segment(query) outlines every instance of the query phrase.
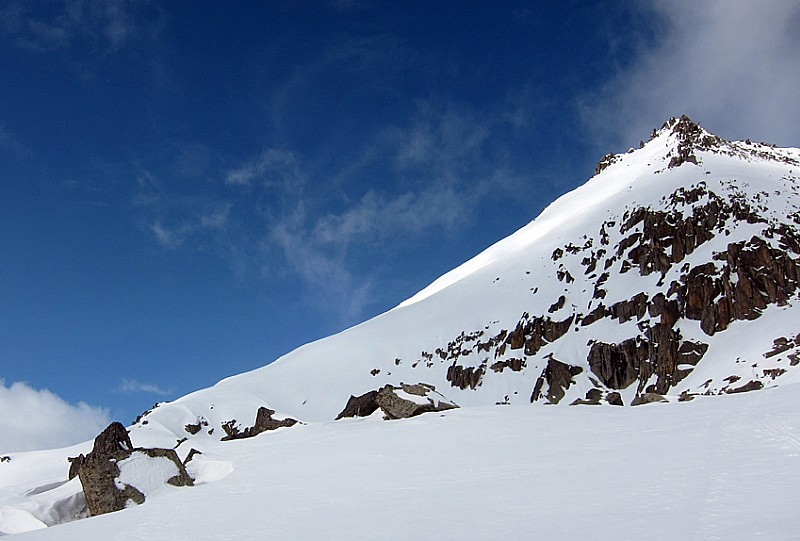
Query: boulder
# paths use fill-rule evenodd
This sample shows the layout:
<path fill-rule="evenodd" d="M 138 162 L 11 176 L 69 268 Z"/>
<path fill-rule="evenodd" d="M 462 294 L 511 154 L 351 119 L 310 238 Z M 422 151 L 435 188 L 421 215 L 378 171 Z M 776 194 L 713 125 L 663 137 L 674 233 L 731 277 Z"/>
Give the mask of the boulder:
<path fill-rule="evenodd" d="M 380 408 L 386 419 L 398 419 L 412 417 L 428 412 L 443 411 L 459 407 L 435 390 L 434 386 L 423 383 L 412 385 L 401 383 L 399 387 L 387 385 L 376 391 L 371 391 L 359 396 L 351 396 L 342 412 L 337 416 L 337 420 L 347 417 L 365 417 L 370 415 Z"/>
<path fill-rule="evenodd" d="M 385 419 L 397 419 L 413 417 L 423 413 L 443 411 L 459 407 L 438 393 L 432 385 L 421 383 L 410 385 L 401 383 L 399 388 L 391 385 L 386 385 L 379 390 L 375 399 L 378 406 L 383 412 Z"/>
<path fill-rule="evenodd" d="M 345 407 L 336 418 L 336 420 L 348 417 L 365 417 L 370 415 L 378 409 L 378 405 L 376 399 L 378 391 L 373 390 L 358 396 L 351 395 Z"/>
<path fill-rule="evenodd" d="M 223 429 L 227 435 L 221 439 L 224 441 L 253 437 L 261 433 L 283 427 L 290 427 L 296 424 L 298 421 L 292 418 L 274 419 L 272 416 L 277 412 L 262 405 L 257 411 L 254 426 L 245 428 L 243 431 L 239 431 L 236 420 L 231 420 L 222 424 Z"/>
<path fill-rule="evenodd" d="M 142 491 L 156 483 L 166 483 L 176 486 L 191 486 L 193 481 L 173 449 L 154 449 L 134 448 L 125 427 L 115 421 L 96 437 L 92 451 L 87 455 L 70 458 L 70 477 L 78 476 L 81 482 L 89 514 L 93 516 L 124 509 L 131 502 L 138 504 L 144 503 L 146 494 Z M 163 461 L 169 461 L 171 465 L 163 468 Z M 154 480 L 154 476 L 163 478 Z"/>
<path fill-rule="evenodd" d="M 635 396 L 631 403 L 631 406 L 635 406 L 645 404 L 659 402 L 668 402 L 665 397 L 659 394 L 650 392 L 645 392 L 645 393 Z"/>

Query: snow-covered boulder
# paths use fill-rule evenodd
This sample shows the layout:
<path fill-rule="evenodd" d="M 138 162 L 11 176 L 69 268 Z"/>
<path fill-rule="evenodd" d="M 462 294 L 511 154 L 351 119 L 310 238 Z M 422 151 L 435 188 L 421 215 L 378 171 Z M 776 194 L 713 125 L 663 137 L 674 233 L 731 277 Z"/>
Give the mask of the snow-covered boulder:
<path fill-rule="evenodd" d="M 93 449 L 89 454 L 70 459 L 71 464 L 70 475 L 77 475 L 80 479 L 89 513 L 93 516 L 120 510 L 130 505 L 144 503 L 147 494 L 167 484 L 175 486 L 191 486 L 193 481 L 173 449 L 156 449 L 134 448 L 125 427 L 118 422 L 114 422 L 95 438 Z"/>
<path fill-rule="evenodd" d="M 376 391 L 371 391 L 359 396 L 351 396 L 344 409 L 337 418 L 352 417 L 362 417 L 370 415 L 380 408 L 384 415 L 384 419 L 399 419 L 413 417 L 427 412 L 442 411 L 459 407 L 455 403 L 447 399 L 435 390 L 434 386 L 423 383 L 412 385 L 401 383 L 399 387 L 387 385 Z"/>

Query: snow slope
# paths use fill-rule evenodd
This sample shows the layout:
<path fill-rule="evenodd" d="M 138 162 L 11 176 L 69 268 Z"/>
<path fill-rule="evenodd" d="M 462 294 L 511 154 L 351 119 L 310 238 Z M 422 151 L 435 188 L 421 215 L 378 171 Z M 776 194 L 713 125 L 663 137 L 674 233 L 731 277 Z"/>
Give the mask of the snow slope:
<path fill-rule="evenodd" d="M 18 536 L 18 540 L 136 540 L 385 539 L 600 539 L 674 539 L 787 540 L 800 538 L 800 527 L 794 513 L 796 488 L 799 482 L 800 431 L 798 386 L 788 386 L 721 398 L 703 397 L 687 403 L 624 408 L 608 406 L 578 408 L 486 407 L 460 409 L 390 423 L 371 418 L 309 424 L 230 442 L 204 442 L 203 453 L 189 463 L 189 471 L 198 478 L 198 486 L 178 489 L 135 508 Z"/>

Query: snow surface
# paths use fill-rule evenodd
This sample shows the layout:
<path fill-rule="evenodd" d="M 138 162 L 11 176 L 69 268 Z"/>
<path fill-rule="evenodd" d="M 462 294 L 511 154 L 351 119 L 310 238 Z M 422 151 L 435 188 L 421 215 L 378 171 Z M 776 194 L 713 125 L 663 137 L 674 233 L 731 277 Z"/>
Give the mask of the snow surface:
<path fill-rule="evenodd" d="M 126 485 L 133 486 L 141 492 L 146 498 L 150 498 L 160 492 L 172 488 L 166 482 L 171 478 L 179 474 L 178 466 L 167 457 L 151 457 L 142 451 L 134 451 L 131 456 L 116 463 L 121 474 L 115 479 L 116 486 L 122 491 Z"/>
<path fill-rule="evenodd" d="M 134 508 L 21 535 L 19 540 L 150 540 L 203 539 L 207 540 L 316 539 L 548 539 L 552 541 L 582 539 L 674 539 L 787 540 L 800 538 L 800 524 L 796 519 L 796 488 L 800 482 L 800 427 L 798 386 L 792 385 L 752 393 L 719 397 L 701 397 L 687 403 L 650 405 L 633 408 L 602 406 L 533 408 L 512 406 L 469 408 L 387 422 L 369 419 L 316 423 L 228 442 L 204 441 L 203 453 L 190 462 L 213 455 L 214 463 L 229 462 L 228 475 L 206 484 L 177 489 Z"/>

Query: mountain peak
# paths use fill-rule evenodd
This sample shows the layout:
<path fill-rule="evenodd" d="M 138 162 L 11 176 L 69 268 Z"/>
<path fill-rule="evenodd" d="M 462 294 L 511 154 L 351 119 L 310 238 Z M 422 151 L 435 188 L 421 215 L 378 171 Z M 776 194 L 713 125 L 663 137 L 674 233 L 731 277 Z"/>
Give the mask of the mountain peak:
<path fill-rule="evenodd" d="M 654 131 L 651 140 L 663 135 L 674 137 L 677 143 L 667 168 L 677 167 L 687 162 L 697 165 L 698 161 L 694 151 L 701 150 L 710 150 L 720 147 L 724 140 L 706 131 L 698 124 L 694 122 L 685 114 L 678 118 L 673 117 L 666 121 L 660 130 Z"/>

